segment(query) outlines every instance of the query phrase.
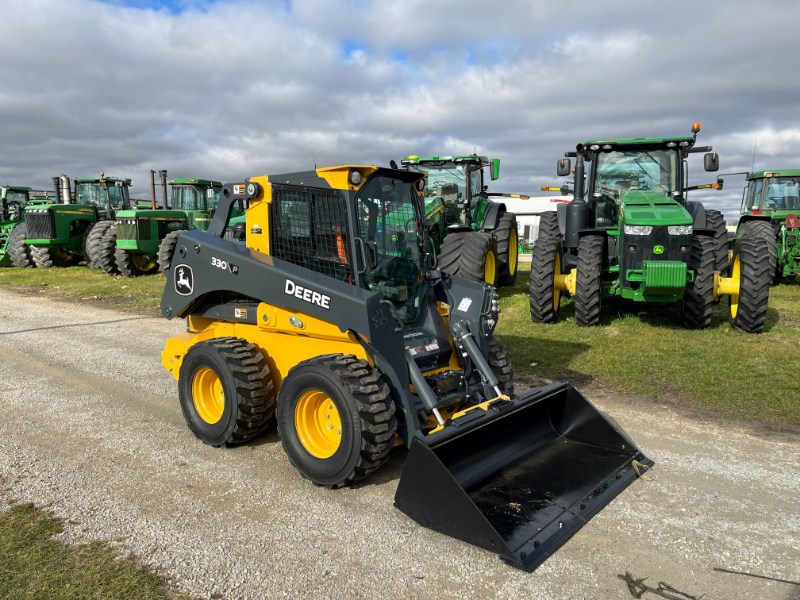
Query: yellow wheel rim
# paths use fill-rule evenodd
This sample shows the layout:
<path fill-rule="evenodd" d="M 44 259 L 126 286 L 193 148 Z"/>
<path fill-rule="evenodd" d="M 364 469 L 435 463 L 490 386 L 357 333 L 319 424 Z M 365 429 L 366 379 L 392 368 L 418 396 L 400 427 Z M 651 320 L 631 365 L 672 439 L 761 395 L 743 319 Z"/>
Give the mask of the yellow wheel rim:
<path fill-rule="evenodd" d="M 496 279 L 497 261 L 496 257 L 495 252 L 490 250 L 486 255 L 485 259 L 484 268 L 484 281 L 492 285 L 495 285 Z"/>
<path fill-rule="evenodd" d="M 225 402 L 224 391 L 221 380 L 213 370 L 207 367 L 202 367 L 195 372 L 192 382 L 192 396 L 195 409 L 202 420 L 209 424 L 215 424 L 220 420 L 224 412 Z"/>
<path fill-rule="evenodd" d="M 555 282 L 555 277 L 561 274 L 561 258 L 560 253 L 556 252 L 554 263 L 554 274 L 553 297 L 553 309 L 557 312 L 560 304 L 561 290 L 556 287 Z"/>
<path fill-rule="evenodd" d="M 295 428 L 302 446 L 313 456 L 322 459 L 329 458 L 335 454 L 341 443 L 342 431 L 341 418 L 335 403 L 328 395 L 319 390 L 308 390 L 300 396 L 295 409 Z"/>
<path fill-rule="evenodd" d="M 736 253 L 731 266 L 731 277 L 734 281 L 737 292 L 729 296 L 730 300 L 730 317 L 735 319 L 738 313 L 739 295 L 738 290 L 740 289 L 741 281 L 741 271 L 740 256 Z"/>
<path fill-rule="evenodd" d="M 157 263 L 146 255 L 142 254 L 132 254 L 132 262 L 136 268 L 140 271 L 145 272 L 155 269 Z"/>
<path fill-rule="evenodd" d="M 509 239 L 508 262 L 508 266 L 509 276 L 513 277 L 515 274 L 517 269 L 518 251 L 518 238 L 516 230 L 512 229 L 510 233 Z"/>

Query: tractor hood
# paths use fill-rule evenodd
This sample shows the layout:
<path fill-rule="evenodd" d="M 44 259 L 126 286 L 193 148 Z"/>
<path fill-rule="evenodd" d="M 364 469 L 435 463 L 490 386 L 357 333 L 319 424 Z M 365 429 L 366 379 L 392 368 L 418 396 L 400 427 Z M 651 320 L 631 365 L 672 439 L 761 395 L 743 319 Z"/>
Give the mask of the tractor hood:
<path fill-rule="evenodd" d="M 692 217 L 682 205 L 672 198 L 656 192 L 635 190 L 629 192 L 624 196 L 622 204 L 623 218 L 624 223 L 632 225 L 690 225 L 694 223 Z"/>

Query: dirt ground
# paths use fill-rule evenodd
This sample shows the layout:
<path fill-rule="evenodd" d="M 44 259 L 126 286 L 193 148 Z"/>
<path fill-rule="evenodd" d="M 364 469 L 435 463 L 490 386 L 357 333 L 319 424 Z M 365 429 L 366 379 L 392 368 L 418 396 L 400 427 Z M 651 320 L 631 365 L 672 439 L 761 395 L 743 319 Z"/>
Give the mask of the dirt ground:
<path fill-rule="evenodd" d="M 800 581 L 800 435 L 779 434 L 641 398 L 620 395 L 594 384 L 581 391 L 599 407 L 611 415 L 655 463 L 651 481 L 637 480 L 532 574 L 509 568 L 494 555 L 416 525 L 391 505 L 405 454 L 398 449 L 386 466 L 359 487 L 335 491 L 318 488 L 301 478 L 288 461 L 274 432 L 251 444 L 232 449 L 216 449 L 202 444 L 187 430 L 177 400 L 177 384 L 159 363 L 165 338 L 183 330 L 183 323 L 0 290 L 0 504 L 29 501 L 50 509 L 67 521 L 66 541 L 105 540 L 166 575 L 174 585 L 201 598 L 367 598 L 383 596 L 556 599 L 608 599 L 633 597 L 621 578 L 627 573 L 654 589 L 662 582 L 683 594 L 674 598 L 800 600 L 800 585 L 773 580 Z M 646 591 L 641 598 L 670 597 Z M 752 575 L 730 574 L 714 568 L 746 572 Z"/>

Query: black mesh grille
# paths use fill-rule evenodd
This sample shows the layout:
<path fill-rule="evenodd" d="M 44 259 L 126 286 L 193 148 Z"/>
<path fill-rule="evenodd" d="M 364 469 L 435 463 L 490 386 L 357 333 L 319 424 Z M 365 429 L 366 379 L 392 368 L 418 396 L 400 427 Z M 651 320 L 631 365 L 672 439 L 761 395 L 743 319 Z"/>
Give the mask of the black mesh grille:
<path fill-rule="evenodd" d="M 273 200 L 271 206 L 271 227 L 272 253 L 276 257 L 344 281 L 352 281 L 352 270 L 349 252 L 349 240 L 344 199 L 338 194 L 300 188 L 273 185 Z"/>
<path fill-rule="evenodd" d="M 55 239 L 55 224 L 54 215 L 49 211 L 45 213 L 33 213 L 27 212 L 25 218 L 28 234 L 28 238 L 35 239 Z"/>

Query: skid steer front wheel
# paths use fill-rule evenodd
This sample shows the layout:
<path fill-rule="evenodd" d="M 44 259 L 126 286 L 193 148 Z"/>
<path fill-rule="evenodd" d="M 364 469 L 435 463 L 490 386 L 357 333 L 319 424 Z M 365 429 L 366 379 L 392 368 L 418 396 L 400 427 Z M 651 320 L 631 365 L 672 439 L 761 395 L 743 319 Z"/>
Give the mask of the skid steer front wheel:
<path fill-rule="evenodd" d="M 239 338 L 225 337 L 198 343 L 191 347 L 182 363 L 179 375 L 179 395 L 182 411 L 190 430 L 205 443 L 215 446 L 245 442 L 261 433 L 274 413 L 275 401 L 269 368 L 265 358 L 255 345 Z"/>
<path fill-rule="evenodd" d="M 300 363 L 292 369 L 282 383 L 278 399 L 277 420 L 278 432 L 289 459 L 302 475 L 318 485 L 334 488 L 356 482 L 375 470 L 385 462 L 392 448 L 397 425 L 394 405 L 387 385 L 378 370 L 352 355 L 335 354 L 320 356 Z"/>

